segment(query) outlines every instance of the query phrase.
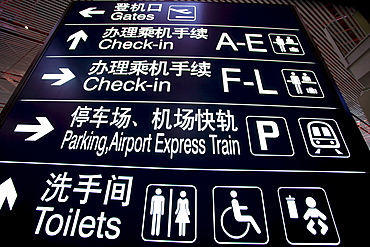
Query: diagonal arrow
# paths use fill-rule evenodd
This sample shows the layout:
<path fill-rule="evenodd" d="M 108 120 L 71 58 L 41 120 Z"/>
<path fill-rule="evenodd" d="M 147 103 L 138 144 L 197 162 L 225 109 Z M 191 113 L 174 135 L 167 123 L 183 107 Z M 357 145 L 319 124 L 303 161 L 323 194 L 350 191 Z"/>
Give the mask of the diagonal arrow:
<path fill-rule="evenodd" d="M 34 125 L 22 124 L 18 124 L 15 129 L 14 132 L 35 132 L 35 134 L 34 134 L 24 140 L 27 141 L 36 141 L 53 130 L 54 130 L 54 128 L 46 117 L 36 117 L 36 118 L 39 123 L 40 124 Z"/>
<path fill-rule="evenodd" d="M 76 77 L 75 76 L 71 71 L 69 68 L 59 68 L 59 70 L 63 73 L 61 74 L 44 74 L 42 78 L 44 80 L 53 80 L 57 79 L 59 80 L 51 84 L 51 86 L 60 86 L 72 79 Z"/>
<path fill-rule="evenodd" d="M 17 197 L 17 193 L 15 189 L 15 187 L 11 178 L 8 179 L 0 185 L 0 209 L 1 209 L 5 201 L 6 198 L 10 209 L 11 211 L 14 204 Z"/>
<path fill-rule="evenodd" d="M 82 30 L 79 31 L 73 34 L 68 37 L 67 42 L 73 40 L 69 48 L 69 50 L 75 50 L 80 40 L 86 41 L 88 37 L 88 35 Z"/>
<path fill-rule="evenodd" d="M 92 18 L 91 14 L 104 14 L 105 12 L 105 10 L 94 10 L 98 8 L 96 7 L 90 7 L 88 8 L 83 10 L 79 12 L 83 17 L 88 18 Z"/>

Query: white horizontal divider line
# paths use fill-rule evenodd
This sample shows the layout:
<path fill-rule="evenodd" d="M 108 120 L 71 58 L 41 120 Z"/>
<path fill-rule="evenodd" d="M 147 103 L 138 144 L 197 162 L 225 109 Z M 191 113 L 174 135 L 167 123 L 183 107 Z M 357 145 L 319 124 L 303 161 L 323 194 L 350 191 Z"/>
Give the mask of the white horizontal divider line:
<path fill-rule="evenodd" d="M 267 27 L 253 26 L 246 26 L 226 25 L 222 25 L 200 24 L 178 24 L 168 23 L 170 24 L 164 23 L 159 24 L 157 23 L 68 23 L 63 25 L 68 26 L 190 26 L 209 27 L 230 28 L 254 29 L 262 29 L 273 30 L 294 31 L 300 31 L 300 29 L 292 28 Z"/>
<path fill-rule="evenodd" d="M 330 171 L 326 170 L 320 171 L 322 170 L 298 170 L 280 169 L 282 170 L 274 169 L 231 169 L 226 169 L 204 168 L 187 168 L 175 167 L 177 168 L 169 167 L 157 167 L 135 166 L 109 165 L 99 164 L 85 164 L 63 163 L 37 162 L 12 161 L 11 161 L 0 161 L 0 163 L 9 164 L 13 164 L 36 165 L 44 165 L 67 166 L 90 167 L 112 168 L 129 169 L 157 170 L 162 170 L 185 171 L 198 171 L 221 172 L 259 172 L 266 173 L 264 172 L 279 173 L 314 173 L 349 174 L 365 174 L 368 172 L 362 171 L 341 171 L 336 170 Z"/>
<path fill-rule="evenodd" d="M 171 104 L 194 105 L 209 105 L 232 106 L 237 106 L 260 107 L 265 107 L 288 108 L 295 108 L 312 109 L 335 110 L 339 108 L 334 107 L 309 106 L 285 105 L 278 105 L 256 104 L 230 103 L 212 102 L 194 102 L 172 101 L 139 101 L 117 100 L 97 100 L 75 99 L 20 99 L 20 101 L 25 102 L 55 102 L 78 103 L 121 103 L 144 104 Z"/>
<path fill-rule="evenodd" d="M 47 55 L 46 58 L 161 58 L 182 59 L 197 59 L 224 60 L 246 61 L 270 62 L 286 63 L 307 64 L 316 64 L 315 62 L 297 61 L 284 60 L 264 59 L 241 58 L 221 57 L 210 57 L 200 56 L 202 57 L 196 56 L 169 56 L 149 55 Z"/>

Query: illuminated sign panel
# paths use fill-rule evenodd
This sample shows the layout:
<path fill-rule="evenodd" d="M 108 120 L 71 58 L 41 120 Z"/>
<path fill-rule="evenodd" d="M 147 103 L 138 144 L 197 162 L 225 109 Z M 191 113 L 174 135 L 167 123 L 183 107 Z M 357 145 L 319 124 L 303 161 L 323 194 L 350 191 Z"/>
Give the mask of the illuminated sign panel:
<path fill-rule="evenodd" d="M 34 244 L 152 246 L 157 242 L 209 246 L 221 244 L 262 245 L 330 245 L 351 246 L 365 240 L 364 230 L 355 229 L 353 225 L 363 225 L 361 220 L 366 218 L 364 191 L 368 186 L 368 176 L 363 165 L 367 148 L 344 105 L 293 8 L 289 6 L 233 4 L 158 2 L 73 2 L 24 79 L 10 107 L 4 110 L 1 130 L 0 217 L 5 236 L 17 240 L 22 235 Z"/>

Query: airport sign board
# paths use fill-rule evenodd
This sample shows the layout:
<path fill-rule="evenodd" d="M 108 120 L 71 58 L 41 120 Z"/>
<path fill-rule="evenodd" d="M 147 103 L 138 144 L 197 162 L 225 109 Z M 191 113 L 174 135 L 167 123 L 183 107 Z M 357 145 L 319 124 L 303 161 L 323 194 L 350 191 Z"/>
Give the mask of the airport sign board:
<path fill-rule="evenodd" d="M 366 241 L 362 220 L 370 218 L 365 207 L 365 191 L 369 188 L 367 168 L 363 165 L 368 150 L 335 85 L 293 6 L 183 2 L 73 2 L 57 25 L 3 113 L 0 131 L 0 223 L 6 240 L 17 242 L 26 240 L 37 245 L 151 246 L 159 242 L 163 244 L 193 244 L 201 246 L 224 244 L 285 246 L 293 245 L 329 245 L 352 246 Z"/>

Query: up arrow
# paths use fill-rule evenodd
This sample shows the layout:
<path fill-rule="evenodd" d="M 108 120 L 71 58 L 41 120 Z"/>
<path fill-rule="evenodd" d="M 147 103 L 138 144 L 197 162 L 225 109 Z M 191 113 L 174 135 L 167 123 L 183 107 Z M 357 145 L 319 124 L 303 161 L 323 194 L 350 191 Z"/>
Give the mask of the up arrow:
<path fill-rule="evenodd" d="M 80 40 L 86 41 L 88 37 L 88 35 L 82 30 L 79 31 L 73 34 L 68 37 L 67 42 L 73 40 L 69 48 L 69 50 L 75 50 Z"/>
<path fill-rule="evenodd" d="M 83 10 L 79 12 L 83 17 L 88 18 L 92 18 L 91 14 L 104 14 L 105 12 L 105 10 L 94 10 L 98 7 L 90 7 L 88 8 Z"/>
<path fill-rule="evenodd" d="M 17 193 L 15 189 L 15 187 L 11 178 L 8 179 L 0 185 L 0 209 L 1 209 L 5 201 L 5 199 L 7 199 L 10 210 L 12 210 L 12 208 L 15 202 L 17 197 Z"/>
<path fill-rule="evenodd" d="M 18 124 L 15 129 L 14 132 L 35 132 L 35 134 L 34 134 L 24 140 L 27 141 L 36 141 L 47 134 L 53 130 L 54 130 L 54 128 L 46 117 L 36 117 L 36 118 L 39 123 L 40 124 L 34 125 L 22 124 Z"/>
<path fill-rule="evenodd" d="M 60 86 L 74 78 L 75 78 L 75 76 L 71 71 L 69 68 L 59 68 L 59 70 L 63 73 L 61 74 L 44 74 L 42 78 L 44 80 L 56 80 L 56 79 L 58 80 L 50 85 L 52 86 Z"/>

